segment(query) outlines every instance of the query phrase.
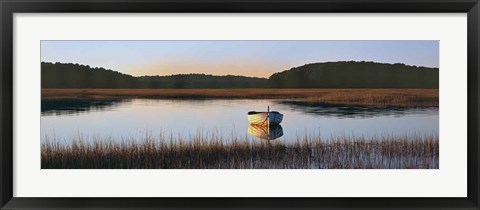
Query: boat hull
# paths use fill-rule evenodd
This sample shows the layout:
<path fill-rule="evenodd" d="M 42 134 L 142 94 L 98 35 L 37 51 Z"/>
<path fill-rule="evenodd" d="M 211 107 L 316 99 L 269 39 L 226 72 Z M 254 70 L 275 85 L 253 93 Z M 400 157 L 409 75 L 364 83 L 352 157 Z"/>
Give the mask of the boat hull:
<path fill-rule="evenodd" d="M 248 119 L 250 123 L 250 124 L 266 126 L 264 125 L 274 125 L 279 124 L 282 122 L 283 118 L 283 114 L 281 114 L 277 112 L 250 112 L 248 115 Z"/>

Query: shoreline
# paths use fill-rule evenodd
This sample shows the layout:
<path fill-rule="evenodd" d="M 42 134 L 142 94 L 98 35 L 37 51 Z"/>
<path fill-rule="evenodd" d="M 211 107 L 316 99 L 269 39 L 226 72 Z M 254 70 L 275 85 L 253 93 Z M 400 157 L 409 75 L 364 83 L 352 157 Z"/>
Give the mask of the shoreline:
<path fill-rule="evenodd" d="M 439 99 L 439 89 L 312 89 L 261 89 L 256 89 L 42 89 L 41 94 L 42 100 L 104 100 L 144 98 L 149 99 L 275 99 L 298 100 L 308 103 L 314 104 L 318 103 L 325 104 L 350 105 L 377 106 L 414 107 L 438 107 Z"/>

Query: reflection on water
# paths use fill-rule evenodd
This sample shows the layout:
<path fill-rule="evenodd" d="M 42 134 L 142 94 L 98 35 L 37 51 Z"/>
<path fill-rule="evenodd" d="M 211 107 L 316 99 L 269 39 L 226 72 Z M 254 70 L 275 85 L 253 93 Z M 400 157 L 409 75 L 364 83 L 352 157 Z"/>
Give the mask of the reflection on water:
<path fill-rule="evenodd" d="M 281 137 L 282 135 L 283 137 L 283 129 L 281 125 L 262 126 L 258 125 L 251 124 L 248 128 L 248 133 L 251 135 L 261 139 L 269 140 L 273 140 Z"/>
<path fill-rule="evenodd" d="M 281 104 L 288 105 L 291 109 L 301 111 L 310 114 L 324 116 L 328 116 L 344 118 L 362 118 L 384 116 L 396 116 L 398 117 L 403 115 L 408 114 L 422 113 L 429 110 L 435 110 L 439 108 L 435 107 L 393 107 L 369 106 L 347 105 L 335 105 L 323 103 L 315 103 L 300 101 L 280 101 Z"/>
<path fill-rule="evenodd" d="M 294 101 L 274 100 L 273 104 L 283 105 L 288 107 L 292 110 L 299 111 L 309 114 L 324 116 L 329 116 L 343 118 L 360 118 L 384 116 L 396 116 L 398 117 L 407 114 L 423 113 L 429 110 L 438 110 L 438 107 L 377 107 L 369 106 L 347 105 L 335 105 L 323 103 L 315 103 L 300 101 Z M 74 99 L 53 99 L 49 100 L 41 100 L 41 115 L 60 115 L 77 114 L 83 112 L 102 111 L 106 111 L 120 105 L 120 103 L 125 103 L 132 100 L 96 100 Z M 209 100 L 170 100 L 179 103 L 194 103 L 197 105 L 208 105 Z"/>
<path fill-rule="evenodd" d="M 42 100 L 41 135 L 59 137 L 61 141 L 69 142 L 75 136 L 79 134 L 87 136 L 106 137 L 113 139 L 124 140 L 131 137 L 142 138 L 147 130 L 154 135 L 165 135 L 186 140 L 192 139 L 198 134 L 220 136 L 224 139 L 234 136 L 241 137 L 249 136 L 253 133 L 261 134 L 264 130 L 257 128 L 250 128 L 247 113 L 253 110 L 265 110 L 267 106 L 285 115 L 280 128 L 266 131 L 266 135 L 257 138 L 268 139 L 273 139 L 277 138 L 283 142 L 294 142 L 307 135 L 312 135 L 325 139 L 340 135 L 369 137 L 387 135 L 393 136 L 424 135 L 438 134 L 439 125 L 438 108 L 409 109 L 401 108 L 381 108 L 333 106 L 305 104 L 297 101 L 289 102 L 274 100 L 191 100 L 133 99 L 130 100 Z"/>
<path fill-rule="evenodd" d="M 62 115 L 77 114 L 83 112 L 100 111 L 104 111 L 108 109 L 112 109 L 116 105 L 122 102 L 122 100 L 95 100 L 73 99 L 53 99 L 49 100 L 41 100 L 41 112 L 42 116 L 45 115 Z"/>

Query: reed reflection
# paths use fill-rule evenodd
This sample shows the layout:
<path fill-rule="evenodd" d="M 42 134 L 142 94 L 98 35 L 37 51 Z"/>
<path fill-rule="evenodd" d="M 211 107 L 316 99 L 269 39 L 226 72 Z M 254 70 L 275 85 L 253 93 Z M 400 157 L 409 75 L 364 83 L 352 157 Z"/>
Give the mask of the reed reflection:
<path fill-rule="evenodd" d="M 330 104 L 320 103 L 312 103 L 300 101 L 279 101 L 278 104 L 286 105 L 293 110 L 304 112 L 304 113 L 319 116 L 343 118 L 368 118 L 390 116 L 398 117 L 410 114 L 426 113 L 430 113 L 429 110 L 434 112 L 438 111 L 438 107 L 393 107 L 371 106 L 347 105 Z"/>
<path fill-rule="evenodd" d="M 57 115 L 67 115 L 76 114 L 84 112 L 103 111 L 110 110 L 114 107 L 119 105 L 121 103 L 129 100 L 99 100 L 77 99 L 52 99 L 48 100 L 41 100 L 41 112 L 42 116 Z"/>

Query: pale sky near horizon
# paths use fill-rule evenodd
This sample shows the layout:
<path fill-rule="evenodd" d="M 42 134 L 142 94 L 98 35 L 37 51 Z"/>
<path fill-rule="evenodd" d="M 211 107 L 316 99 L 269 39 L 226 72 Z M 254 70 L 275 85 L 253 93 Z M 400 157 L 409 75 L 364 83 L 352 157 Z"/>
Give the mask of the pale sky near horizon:
<path fill-rule="evenodd" d="M 408 65 L 413 65 L 431 67 L 439 67 L 439 42 L 434 40 L 418 41 L 315 41 L 295 41 L 290 41 L 41 41 L 41 61 L 49 62 L 76 63 L 109 69 L 136 76 L 149 75 L 165 75 L 191 73 L 201 73 L 217 75 L 238 75 L 262 77 L 268 77 L 272 74 L 309 63 L 336 61 L 371 61 L 385 63 L 404 63 Z"/>

